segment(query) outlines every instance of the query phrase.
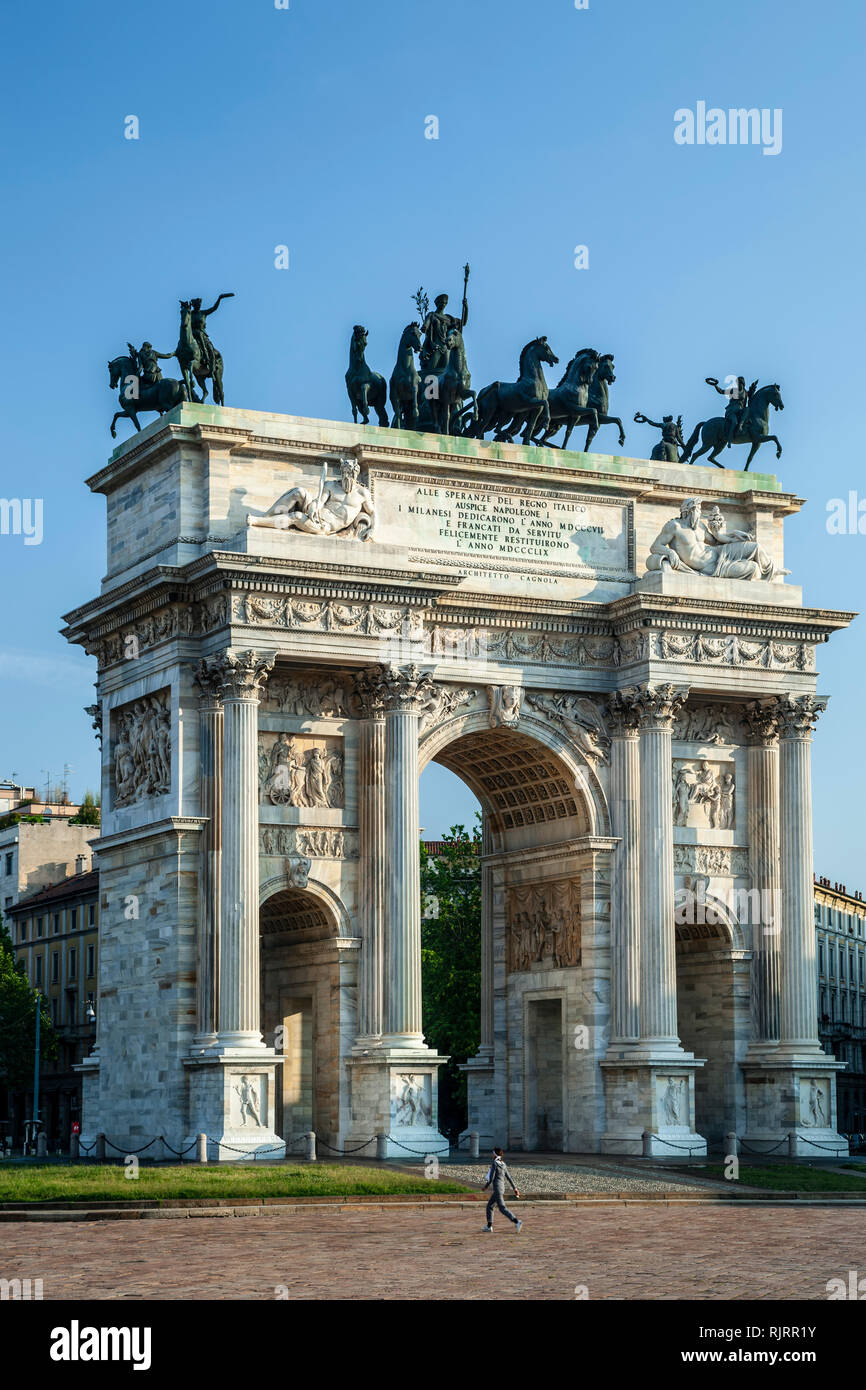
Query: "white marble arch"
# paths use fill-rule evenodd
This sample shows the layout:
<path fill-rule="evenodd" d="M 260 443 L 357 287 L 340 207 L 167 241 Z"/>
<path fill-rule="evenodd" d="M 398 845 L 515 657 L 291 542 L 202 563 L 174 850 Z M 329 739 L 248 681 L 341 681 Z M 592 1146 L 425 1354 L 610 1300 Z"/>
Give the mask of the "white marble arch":
<path fill-rule="evenodd" d="M 522 714 L 513 732 L 534 740 L 548 749 L 562 765 L 578 794 L 580 807 L 586 822 L 583 833 L 599 836 L 610 835 L 610 815 L 606 794 L 597 770 L 565 732 L 535 715 Z M 430 761 L 436 761 L 445 749 L 472 734 L 490 731 L 490 713 L 486 710 L 462 714 L 444 721 L 433 728 L 419 740 L 419 771 L 423 771 Z M 459 771 L 454 770 L 471 788 L 486 810 L 491 808 L 483 786 Z"/>
<path fill-rule="evenodd" d="M 307 893 L 321 905 L 332 920 L 337 929 L 334 935 L 343 938 L 351 939 L 358 935 L 351 928 L 351 920 L 350 915 L 343 901 L 331 887 L 309 875 L 302 889 L 292 882 L 287 872 L 279 873 L 261 881 L 259 889 L 259 907 L 260 911 L 267 901 L 283 891 L 292 890 L 299 893 Z"/>

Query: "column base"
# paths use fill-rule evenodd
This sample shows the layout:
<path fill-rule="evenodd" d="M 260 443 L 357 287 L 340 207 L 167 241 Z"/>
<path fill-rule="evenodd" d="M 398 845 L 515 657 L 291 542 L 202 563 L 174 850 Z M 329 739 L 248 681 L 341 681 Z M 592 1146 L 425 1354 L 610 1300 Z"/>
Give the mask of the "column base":
<path fill-rule="evenodd" d="M 600 1152 L 613 1155 L 647 1156 L 683 1159 L 707 1155 L 706 1139 L 694 1129 L 694 1074 L 705 1063 L 678 1047 L 649 1048 L 642 1044 L 636 1048 L 616 1047 L 600 1064 L 604 1074 L 606 1102 L 606 1129 L 601 1137 Z"/>
<path fill-rule="evenodd" d="M 449 1142 L 438 1128 L 438 1067 L 448 1060 L 423 1045 L 414 1047 L 387 1047 L 384 1040 L 378 1051 L 371 1048 L 367 1056 L 353 1056 L 345 1059 L 349 1070 L 352 1122 L 343 1147 L 358 1157 L 375 1157 L 379 1151 L 378 1136 L 387 1136 L 382 1146 L 386 1158 L 410 1162 L 414 1158 L 422 1161 L 429 1156 L 446 1157 L 449 1151 Z"/>
<path fill-rule="evenodd" d="M 741 1159 L 756 1154 L 832 1160 L 849 1157 L 849 1143 L 836 1130 L 836 1073 L 846 1066 L 817 1049 L 813 1052 L 811 1047 L 799 1054 L 788 1046 L 780 1044 L 770 1049 L 751 1052 L 741 1063 L 745 1078 L 746 1106 L 746 1128 L 741 1140 Z"/>
<path fill-rule="evenodd" d="M 208 1161 L 228 1162 L 261 1159 L 280 1160 L 286 1157 L 285 1141 L 274 1130 L 276 1068 L 284 1059 L 267 1048 L 254 1046 L 248 1049 L 236 1048 L 220 1053 L 210 1051 L 187 1058 L 190 1132 L 183 1142 L 184 1149 L 195 1141 L 199 1133 L 206 1133 Z"/>

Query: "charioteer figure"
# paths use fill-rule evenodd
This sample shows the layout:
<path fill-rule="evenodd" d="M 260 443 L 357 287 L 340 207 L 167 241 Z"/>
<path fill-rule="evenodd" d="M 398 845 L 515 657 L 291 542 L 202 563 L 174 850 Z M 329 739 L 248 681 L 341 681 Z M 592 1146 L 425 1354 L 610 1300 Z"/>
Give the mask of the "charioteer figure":
<path fill-rule="evenodd" d="M 469 274 L 469 264 L 464 267 L 464 282 L 461 314 L 459 318 L 446 312 L 449 296 L 443 293 L 435 297 L 433 310 L 428 310 L 422 317 L 423 341 L 419 356 L 422 376 L 443 372 L 449 359 L 449 332 L 455 328 L 462 332 L 468 321 L 468 309 L 467 290 Z M 418 297 L 424 293 L 419 290 Z"/>
<path fill-rule="evenodd" d="M 654 446 L 650 456 L 651 461 L 680 462 L 680 449 L 685 447 L 682 432 L 682 415 L 678 416 L 675 422 L 672 415 L 664 415 L 662 422 L 655 422 L 640 412 L 636 412 L 634 419 L 636 423 L 645 423 L 662 431 L 662 440 Z"/>
<path fill-rule="evenodd" d="M 191 316 L 190 320 L 193 336 L 200 349 L 202 360 L 208 376 L 213 376 L 216 356 L 216 351 L 209 337 L 207 330 L 207 318 L 217 310 L 222 300 L 234 296 L 234 292 L 220 294 L 214 304 L 207 310 L 202 309 L 202 298 L 191 298 Z"/>
<path fill-rule="evenodd" d="M 158 360 L 169 360 L 175 356 L 174 352 L 166 353 L 156 350 L 149 341 L 145 341 L 142 345 L 137 354 L 141 382 L 142 386 L 153 386 L 162 380 L 162 372 L 158 365 Z"/>

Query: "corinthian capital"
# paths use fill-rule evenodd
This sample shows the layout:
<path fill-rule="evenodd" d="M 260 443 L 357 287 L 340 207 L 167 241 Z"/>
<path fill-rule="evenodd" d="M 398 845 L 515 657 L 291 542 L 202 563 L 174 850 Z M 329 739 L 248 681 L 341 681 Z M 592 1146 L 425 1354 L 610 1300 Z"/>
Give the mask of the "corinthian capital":
<path fill-rule="evenodd" d="M 756 700 L 742 708 L 742 718 L 747 742 L 752 745 L 767 746 L 774 744 L 778 738 L 780 722 L 776 701 L 764 702 Z"/>
<path fill-rule="evenodd" d="M 194 672 L 194 682 L 199 691 L 201 707 L 220 705 L 222 698 L 223 690 L 224 666 L 221 658 L 209 659 L 204 657 L 196 666 Z"/>
<path fill-rule="evenodd" d="M 637 692 L 635 688 L 616 690 L 610 693 L 607 700 L 606 712 L 609 731 L 613 737 L 627 737 L 637 731 L 640 718 L 640 710 L 636 700 Z"/>
<path fill-rule="evenodd" d="M 426 713 L 437 698 L 437 688 L 430 674 L 422 672 L 416 664 L 410 664 L 404 667 L 383 664 L 360 672 L 356 678 L 355 693 L 361 711 L 369 717 L 394 711 L 401 711 L 418 714 Z"/>
<path fill-rule="evenodd" d="M 670 683 L 656 685 L 650 684 L 631 688 L 622 692 L 623 698 L 632 698 L 639 714 L 639 726 L 641 730 L 672 732 L 676 720 L 689 694 L 688 688 L 678 688 Z"/>
<path fill-rule="evenodd" d="M 212 665 L 218 669 L 223 698 L 257 701 L 275 663 L 274 655 L 248 649 L 240 651 L 229 649 L 213 660 Z"/>
<path fill-rule="evenodd" d="M 779 723 L 780 737 L 790 739 L 809 738 L 820 716 L 827 707 L 828 699 L 805 695 L 797 696 L 786 694 L 777 698 L 775 706 Z"/>

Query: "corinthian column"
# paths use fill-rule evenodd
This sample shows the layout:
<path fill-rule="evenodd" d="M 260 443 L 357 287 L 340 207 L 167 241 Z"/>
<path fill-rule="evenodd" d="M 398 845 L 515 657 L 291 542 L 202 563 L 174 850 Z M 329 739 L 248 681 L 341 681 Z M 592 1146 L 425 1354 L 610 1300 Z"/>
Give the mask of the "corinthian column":
<path fill-rule="evenodd" d="M 642 909 L 640 984 L 640 1030 L 643 1046 L 678 1048 L 675 947 L 672 784 L 672 728 L 689 691 L 666 685 L 639 687 L 634 693 L 634 702 L 639 712 L 640 839 L 640 874 Z"/>
<path fill-rule="evenodd" d="M 614 855 L 611 891 L 611 1047 L 637 1043 L 640 1037 L 640 771 L 638 732 L 639 712 L 634 693 L 616 691 L 610 697 L 608 707 L 608 726 L 611 737 L 610 783 L 612 832 L 620 840 Z"/>
<path fill-rule="evenodd" d="M 433 692 L 433 681 L 413 664 L 403 668 L 392 666 L 381 669 L 380 683 L 385 725 L 385 837 L 387 861 L 385 904 L 386 987 L 383 1042 L 390 1047 L 418 1048 L 423 1045 L 421 998 L 421 922 L 419 849 L 418 754 L 419 714 Z"/>
<path fill-rule="evenodd" d="M 219 960 L 219 1044 L 228 1048 L 263 1047 L 260 1025 L 260 970 L 258 882 L 258 763 L 257 754 L 258 708 L 261 691 L 274 664 L 274 657 L 250 650 L 238 652 L 229 650 L 220 658 L 224 715 L 221 897 L 222 918 Z"/>
<path fill-rule="evenodd" d="M 780 725 L 780 853 L 782 921 L 781 956 L 781 1047 L 792 1052 L 819 1051 L 817 1024 L 817 990 L 814 922 L 811 763 L 811 733 L 828 700 L 809 695 L 780 697 L 776 706 Z"/>
<path fill-rule="evenodd" d="M 360 860 L 360 924 L 362 945 L 359 962 L 358 1019 L 358 1046 L 380 1041 L 383 1027 L 385 941 L 384 930 L 386 879 L 385 779 L 385 723 L 379 667 L 357 675 L 355 693 L 361 719 L 359 725 L 359 823 Z"/>
<path fill-rule="evenodd" d="M 197 947 L 197 1043 L 213 1044 L 218 1027 L 218 989 L 221 877 L 223 719 L 222 696 L 222 663 L 202 659 L 196 669 L 194 678 L 200 692 L 199 708 L 200 814 L 206 821 L 202 837 L 200 907 Z"/>
<path fill-rule="evenodd" d="M 481 1058 L 492 1059 L 494 1051 L 494 977 L 493 920 L 493 869 L 484 863 L 493 850 L 493 840 L 489 813 L 485 811 L 482 815 L 481 874 L 481 960 L 480 1041 L 477 1056 Z"/>
<path fill-rule="evenodd" d="M 760 1050 L 777 1045 L 780 1037 L 781 933 L 780 857 L 778 715 L 774 706 L 755 702 L 742 712 L 748 747 L 748 830 L 751 889 L 759 894 L 760 910 L 757 917 L 752 907 L 751 939 L 752 955 L 751 980 L 751 1046 Z"/>

